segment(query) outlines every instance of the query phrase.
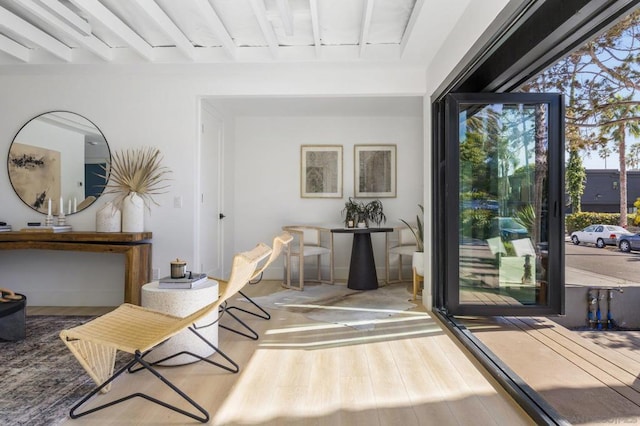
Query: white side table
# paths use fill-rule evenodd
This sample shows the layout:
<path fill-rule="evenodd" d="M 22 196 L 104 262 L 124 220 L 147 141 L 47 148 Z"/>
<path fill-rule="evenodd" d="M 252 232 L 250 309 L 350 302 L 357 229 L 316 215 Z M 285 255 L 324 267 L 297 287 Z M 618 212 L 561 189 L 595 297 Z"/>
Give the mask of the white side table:
<path fill-rule="evenodd" d="M 185 317 L 196 311 L 217 300 L 219 295 L 218 282 L 213 279 L 192 289 L 159 289 L 157 281 L 146 284 L 142 287 L 141 296 L 141 306 L 181 317 Z M 184 330 L 152 351 L 145 359 L 152 362 L 185 350 L 206 357 L 212 355 L 215 351 L 190 330 Z M 196 330 L 216 347 L 218 344 L 218 324 L 216 323 L 208 327 Z M 162 365 L 178 365 L 190 363 L 197 361 L 194 357 L 184 354 L 162 363 Z M 216 310 L 196 324 L 201 325 L 210 324 L 218 319 L 218 311 Z"/>

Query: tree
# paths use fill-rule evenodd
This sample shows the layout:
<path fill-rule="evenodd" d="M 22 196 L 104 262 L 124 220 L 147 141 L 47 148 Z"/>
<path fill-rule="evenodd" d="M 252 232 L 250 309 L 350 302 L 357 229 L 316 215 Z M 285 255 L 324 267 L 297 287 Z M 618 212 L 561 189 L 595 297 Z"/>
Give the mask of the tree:
<path fill-rule="evenodd" d="M 620 226 L 627 226 L 627 184 L 626 161 L 626 143 L 627 133 L 636 137 L 640 136 L 640 123 L 636 120 L 627 120 L 631 117 L 636 117 L 640 115 L 640 107 L 636 104 L 625 102 L 625 99 L 619 95 L 615 95 L 612 105 L 617 105 L 604 111 L 603 116 L 606 120 L 606 124 L 602 126 L 603 133 L 609 134 L 616 145 L 614 149 L 619 153 L 619 165 L 620 215 Z"/>
<path fill-rule="evenodd" d="M 640 143 L 634 143 L 630 148 L 628 152 L 627 159 L 626 159 L 628 167 L 633 170 L 637 170 L 640 166 Z"/>
<path fill-rule="evenodd" d="M 574 119 L 579 102 L 578 98 L 586 88 L 581 77 L 587 66 L 582 59 L 584 54 L 576 51 L 559 61 L 536 78 L 523 86 L 522 90 L 529 92 L 563 92 L 565 99 L 565 137 L 570 158 L 579 157 L 578 153 L 581 149 L 589 152 L 590 147 L 596 144 L 596 132 L 585 132 L 576 123 Z M 575 163 L 573 167 L 567 167 L 566 186 L 571 182 L 576 186 L 572 188 L 566 187 L 567 193 L 583 194 L 584 190 L 584 168 L 581 163 L 579 169 Z M 574 211 L 581 211 L 581 197 L 571 199 Z M 541 127 L 543 123 L 537 123 L 536 128 Z"/>
<path fill-rule="evenodd" d="M 599 157 L 603 159 L 604 161 L 604 167 L 606 170 L 607 166 L 607 159 L 612 153 L 612 152 L 611 148 L 607 145 L 603 145 L 599 148 L 598 153 Z"/>
<path fill-rule="evenodd" d="M 570 153 L 569 159 L 566 170 L 566 176 L 565 176 L 567 192 L 569 195 L 569 202 L 572 207 L 572 212 L 576 213 L 581 211 L 581 196 L 583 195 L 586 181 L 586 172 L 583 166 L 582 160 L 577 150 L 572 150 Z"/>
<path fill-rule="evenodd" d="M 609 156 L 608 149 L 609 137 L 613 138 L 618 156 L 621 180 L 619 185 L 621 204 L 621 223 L 626 224 L 626 132 L 631 131 L 640 121 L 640 96 L 635 96 L 640 87 L 640 9 L 625 17 L 602 34 L 578 49 L 543 72 L 534 80 L 523 86 L 523 91 L 561 91 L 565 96 L 566 109 L 565 131 L 570 160 L 575 158 L 575 151 L 597 151 L 605 159 Z M 582 181 L 579 170 L 575 165 L 571 168 L 567 167 L 567 186 L 571 183 L 578 185 Z M 567 189 L 567 192 L 575 191 L 579 188 Z M 574 177 L 569 173 L 578 173 Z"/>

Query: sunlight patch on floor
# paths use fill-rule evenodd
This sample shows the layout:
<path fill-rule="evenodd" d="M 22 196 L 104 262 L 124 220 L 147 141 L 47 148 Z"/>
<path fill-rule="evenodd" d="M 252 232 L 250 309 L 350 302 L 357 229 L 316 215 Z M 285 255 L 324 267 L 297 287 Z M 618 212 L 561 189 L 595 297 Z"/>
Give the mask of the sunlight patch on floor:
<path fill-rule="evenodd" d="M 278 304 L 282 307 L 296 308 L 311 309 L 334 310 L 344 311 L 367 312 L 389 313 L 391 314 L 407 316 L 425 316 L 425 314 L 421 312 L 410 311 L 402 310 L 395 310 L 372 308 L 361 308 L 351 307 L 331 306 L 321 305 L 305 304 Z"/>
<path fill-rule="evenodd" d="M 327 323 L 312 323 L 314 324 L 309 324 L 291 327 L 275 329 L 271 329 L 265 332 L 265 335 L 272 335 L 319 330 L 326 330 L 346 327 L 345 324 Z M 430 318 L 428 314 L 419 312 L 414 312 L 415 315 L 411 317 L 391 318 L 372 320 L 363 320 L 362 323 L 389 324 L 412 321 L 421 321 Z M 429 325 L 434 325 L 430 321 Z M 352 323 L 357 323 L 357 320 Z"/>
<path fill-rule="evenodd" d="M 291 342 L 284 342 L 280 343 L 274 342 L 266 342 L 260 345 L 261 347 L 282 348 L 307 348 L 333 346 L 339 346 L 346 345 L 351 343 L 358 344 L 366 342 L 405 338 L 410 337 L 423 337 L 429 334 L 441 333 L 442 330 L 438 327 L 432 327 L 409 332 L 378 334 L 367 336 L 358 336 L 340 339 L 330 339 L 313 342 L 301 342 L 297 343 Z"/>

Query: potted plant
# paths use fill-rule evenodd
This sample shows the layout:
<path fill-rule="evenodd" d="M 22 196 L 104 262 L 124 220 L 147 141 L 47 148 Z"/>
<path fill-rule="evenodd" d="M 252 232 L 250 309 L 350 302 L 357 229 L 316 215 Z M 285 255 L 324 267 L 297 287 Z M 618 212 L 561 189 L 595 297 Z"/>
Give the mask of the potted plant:
<path fill-rule="evenodd" d="M 379 226 L 381 223 L 386 222 L 386 217 L 383 210 L 383 203 L 379 200 L 375 200 L 365 203 L 362 201 L 356 201 L 350 196 L 342 212 L 342 214 L 345 220 L 345 227 L 351 227 L 356 226 L 363 227 L 367 227 L 370 223 L 374 223 Z"/>
<path fill-rule="evenodd" d="M 165 183 L 170 170 L 166 167 L 161 165 L 162 156 L 158 148 L 152 147 L 134 148 L 114 153 L 111 162 L 105 169 L 105 175 L 101 177 L 110 179 L 105 188 L 105 194 L 116 194 L 114 205 L 122 209 L 122 232 L 143 232 L 144 207 L 150 209 L 150 203 L 158 204 L 152 197 L 162 193 L 169 186 Z"/>
<path fill-rule="evenodd" d="M 367 223 L 372 222 L 379 226 L 381 223 L 386 222 L 386 217 L 383 211 L 383 203 L 379 200 L 373 200 L 368 203 L 364 206 L 365 212 L 365 219 Z"/>
<path fill-rule="evenodd" d="M 361 203 L 356 201 L 351 197 L 347 200 L 349 201 L 345 202 L 345 206 L 341 213 L 344 218 L 345 227 L 353 228 L 358 223 L 361 213 Z"/>
<path fill-rule="evenodd" d="M 414 252 L 412 265 L 416 270 L 419 275 L 424 276 L 424 230 L 422 217 L 424 214 L 424 209 L 423 205 L 419 204 L 419 207 L 422 215 L 416 215 L 416 226 L 411 226 L 409 223 L 402 219 L 400 219 L 412 232 L 416 240 L 416 252 Z"/>

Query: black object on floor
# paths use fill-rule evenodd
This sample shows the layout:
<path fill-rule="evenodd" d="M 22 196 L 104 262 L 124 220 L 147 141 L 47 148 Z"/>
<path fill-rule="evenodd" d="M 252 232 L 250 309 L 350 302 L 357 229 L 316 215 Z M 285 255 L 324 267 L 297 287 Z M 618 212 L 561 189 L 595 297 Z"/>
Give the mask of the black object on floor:
<path fill-rule="evenodd" d="M 20 299 L 6 301 L 0 302 L 0 340 L 11 341 L 16 341 L 24 339 L 26 336 L 26 296 L 19 294 L 15 294 L 15 296 L 20 296 Z"/>

